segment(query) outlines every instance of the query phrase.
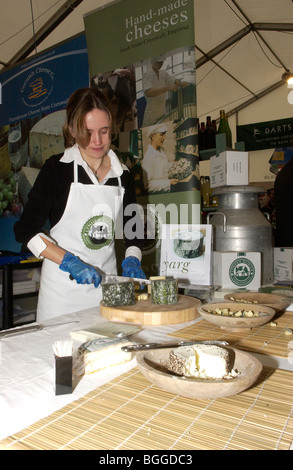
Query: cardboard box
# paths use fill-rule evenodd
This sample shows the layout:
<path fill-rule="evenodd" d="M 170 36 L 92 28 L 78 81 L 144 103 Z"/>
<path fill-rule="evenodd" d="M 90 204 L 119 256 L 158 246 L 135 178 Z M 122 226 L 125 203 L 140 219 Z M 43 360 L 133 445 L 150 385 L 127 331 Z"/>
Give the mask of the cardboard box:
<path fill-rule="evenodd" d="M 214 285 L 220 285 L 224 289 L 228 288 L 233 289 L 239 289 L 258 290 L 261 286 L 261 253 L 257 252 L 223 252 L 213 251 L 213 281 Z"/>
<path fill-rule="evenodd" d="M 210 286 L 212 281 L 212 270 L 211 266 L 212 252 L 212 225 L 179 224 L 162 224 L 162 231 L 160 260 L 160 275 L 166 277 L 178 279 L 180 282 L 192 284 Z"/>
<path fill-rule="evenodd" d="M 214 156 L 210 158 L 210 184 L 211 188 L 234 185 L 249 185 L 249 173 L 248 169 L 249 163 L 249 159 L 248 152 L 232 151 L 226 151 L 219 154 L 219 156 Z"/>
<path fill-rule="evenodd" d="M 289 247 L 288 248 L 284 247 L 280 248 L 274 248 L 274 279 L 277 281 L 293 281 L 293 248 Z"/>

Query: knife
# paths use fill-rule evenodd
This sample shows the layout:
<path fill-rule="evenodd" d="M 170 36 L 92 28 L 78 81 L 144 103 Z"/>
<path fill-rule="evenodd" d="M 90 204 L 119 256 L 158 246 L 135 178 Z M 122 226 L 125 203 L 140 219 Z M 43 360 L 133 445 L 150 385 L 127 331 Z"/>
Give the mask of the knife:
<path fill-rule="evenodd" d="M 5 337 L 10 337 L 40 330 L 63 325 L 71 323 L 79 323 L 78 319 L 77 321 L 72 320 L 72 321 L 63 322 L 50 325 L 44 325 L 40 323 L 33 324 L 28 326 L 24 325 L 19 327 L 15 327 L 10 329 L 1 331 L 0 334 L 0 338 Z"/>
<path fill-rule="evenodd" d="M 107 274 L 102 276 L 102 284 L 116 282 L 127 282 L 131 281 L 140 283 L 142 285 L 146 285 L 151 284 L 151 280 L 142 278 L 128 277 Z"/>
<path fill-rule="evenodd" d="M 151 280 L 147 279 L 130 277 L 119 276 L 117 275 L 113 275 L 105 274 L 107 275 L 102 274 L 102 280 L 101 284 L 121 282 L 127 282 L 131 281 L 140 283 L 142 285 L 146 285 L 151 284 Z M 70 273 L 69 278 L 70 280 L 74 280 L 73 276 Z"/>
<path fill-rule="evenodd" d="M 227 346 L 229 344 L 225 341 L 191 341 L 185 342 L 187 341 L 183 341 L 179 342 L 159 343 L 149 343 L 132 345 L 124 346 L 121 349 L 126 352 L 155 349 L 170 348 L 178 347 L 183 346 L 188 346 L 196 344 L 213 345 Z"/>

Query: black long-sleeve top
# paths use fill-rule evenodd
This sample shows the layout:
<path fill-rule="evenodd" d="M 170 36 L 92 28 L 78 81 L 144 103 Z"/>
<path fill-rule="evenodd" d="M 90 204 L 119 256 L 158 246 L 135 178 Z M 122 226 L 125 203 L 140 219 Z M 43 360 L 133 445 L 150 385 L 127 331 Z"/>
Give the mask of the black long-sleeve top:
<path fill-rule="evenodd" d="M 20 219 L 14 226 L 15 237 L 18 242 L 26 246 L 31 239 L 36 235 L 44 231 L 47 221 L 49 221 L 50 227 L 54 227 L 61 218 L 65 209 L 70 189 L 71 184 L 74 180 L 74 161 L 67 163 L 59 161 L 64 154 L 54 155 L 45 162 L 28 196 L 28 200 L 21 215 Z M 123 165 L 123 172 L 120 177 L 121 181 L 121 185 L 125 188 L 125 192 L 123 200 L 123 215 L 128 204 L 132 204 L 136 202 L 135 187 L 133 178 L 129 170 Z M 84 184 L 93 184 L 88 174 L 82 166 L 78 164 L 78 182 Z M 141 250 L 143 247 L 143 240 L 137 237 L 132 239 L 125 237 L 124 240 L 126 249 L 131 246 L 135 246 Z M 119 186 L 118 177 L 111 177 L 103 184 L 113 186 Z M 131 217 L 124 215 L 123 220 L 124 226 Z"/>

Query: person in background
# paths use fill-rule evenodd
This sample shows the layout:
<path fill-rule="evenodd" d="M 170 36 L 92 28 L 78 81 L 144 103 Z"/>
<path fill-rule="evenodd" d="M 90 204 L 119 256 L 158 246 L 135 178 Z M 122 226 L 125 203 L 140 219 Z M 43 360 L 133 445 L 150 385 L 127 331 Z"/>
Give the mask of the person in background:
<path fill-rule="evenodd" d="M 141 164 L 143 175 L 144 188 L 148 193 L 170 192 L 172 186 L 178 183 L 178 179 L 169 179 L 168 173 L 169 165 L 168 159 L 163 149 L 163 145 L 166 137 L 167 128 L 163 123 L 149 127 L 147 133 L 147 137 L 150 139 L 150 143 L 142 160 Z"/>
<path fill-rule="evenodd" d="M 103 274 L 117 274 L 115 247 L 115 230 L 118 224 L 125 226 L 130 217 L 124 216 L 126 206 L 136 203 L 134 183 L 128 168 L 120 162 L 115 153 L 110 149 L 112 120 L 107 101 L 101 93 L 88 88 L 82 88 L 75 91 L 69 99 L 66 111 L 67 118 L 63 129 L 65 146 L 64 154 L 51 156 L 43 166 L 30 193 L 19 221 L 14 225 L 15 239 L 26 246 L 37 257 L 43 259 L 37 314 L 38 321 L 98 306 L 102 296 L 100 285 Z M 145 275 L 141 268 L 142 246 L 142 237 L 124 230 L 125 258 L 122 263 L 123 276 L 144 278 Z M 50 233 L 45 235 L 44 228 L 48 219 L 50 223 Z"/>
<path fill-rule="evenodd" d="M 172 78 L 168 71 L 162 68 L 164 61 L 166 59 L 165 55 L 153 58 L 150 70 L 143 75 L 142 82 L 144 93 L 146 100 L 146 106 L 143 119 L 143 127 L 154 125 L 158 120 L 163 118 L 166 112 L 166 101 L 168 97 L 168 92 L 176 92 L 181 87 L 185 87 L 189 84 Z"/>
<path fill-rule="evenodd" d="M 275 198 L 274 196 L 276 218 L 275 241 L 275 247 L 293 247 L 293 223 L 292 212 L 293 190 L 293 158 L 291 158 L 277 174 L 275 181 L 274 188 Z"/>

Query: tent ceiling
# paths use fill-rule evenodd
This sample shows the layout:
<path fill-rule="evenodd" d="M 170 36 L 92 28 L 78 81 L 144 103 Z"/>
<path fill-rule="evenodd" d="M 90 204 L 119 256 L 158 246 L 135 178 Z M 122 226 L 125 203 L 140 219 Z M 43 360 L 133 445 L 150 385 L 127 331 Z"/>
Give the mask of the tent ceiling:
<path fill-rule="evenodd" d="M 216 112 L 223 107 L 232 114 L 279 87 L 284 86 L 281 77 L 286 70 L 293 71 L 293 0 L 194 0 L 195 8 L 195 33 L 197 90 L 199 114 L 205 115 Z M 5 64 L 12 65 L 34 54 L 42 51 L 84 30 L 83 15 L 97 8 L 109 4 L 111 0 L 13 0 L 5 3 L 5 8 L 1 8 L 0 51 L 0 71 L 5 70 Z"/>

